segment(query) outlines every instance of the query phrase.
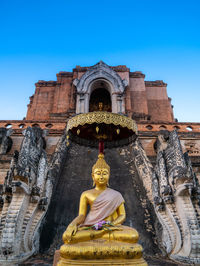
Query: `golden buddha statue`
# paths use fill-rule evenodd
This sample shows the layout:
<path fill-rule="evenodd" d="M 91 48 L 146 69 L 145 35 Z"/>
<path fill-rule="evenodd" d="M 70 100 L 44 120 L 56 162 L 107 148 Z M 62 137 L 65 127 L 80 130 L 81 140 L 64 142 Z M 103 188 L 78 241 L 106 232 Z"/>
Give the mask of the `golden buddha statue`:
<path fill-rule="evenodd" d="M 103 106 L 104 108 L 103 103 L 104 102 L 99 102 L 98 105 L 99 111 L 103 111 Z"/>
<path fill-rule="evenodd" d="M 137 244 L 139 236 L 137 231 L 135 229 L 121 225 L 125 220 L 126 216 L 123 197 L 120 193 L 108 187 L 110 172 L 110 168 L 104 159 L 104 155 L 100 153 L 97 161 L 92 170 L 92 175 L 94 188 L 83 192 L 80 199 L 79 214 L 69 225 L 63 235 L 63 240 L 65 244 L 60 248 L 60 259 L 57 265 L 122 265 L 131 265 L 146 266 L 147 264 L 142 257 L 142 249 L 141 245 Z M 88 204 L 90 208 L 89 214 L 87 214 Z"/>

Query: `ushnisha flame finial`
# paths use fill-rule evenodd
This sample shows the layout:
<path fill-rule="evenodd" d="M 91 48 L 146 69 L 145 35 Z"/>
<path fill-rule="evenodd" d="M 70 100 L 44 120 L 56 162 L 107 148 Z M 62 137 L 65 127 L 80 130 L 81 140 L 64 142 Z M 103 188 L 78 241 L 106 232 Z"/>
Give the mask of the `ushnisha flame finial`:
<path fill-rule="evenodd" d="M 101 152 L 98 156 L 98 158 L 96 162 L 93 166 L 92 169 L 92 173 L 94 173 L 94 170 L 97 168 L 103 169 L 104 168 L 108 170 L 110 174 L 110 167 L 106 162 L 104 158 L 104 154 L 102 153 Z"/>

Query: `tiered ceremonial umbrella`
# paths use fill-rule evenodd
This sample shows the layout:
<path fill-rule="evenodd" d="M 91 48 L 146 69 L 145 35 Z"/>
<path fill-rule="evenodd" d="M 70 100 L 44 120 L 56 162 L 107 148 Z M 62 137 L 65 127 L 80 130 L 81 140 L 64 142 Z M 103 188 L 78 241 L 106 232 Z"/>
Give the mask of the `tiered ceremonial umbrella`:
<path fill-rule="evenodd" d="M 66 130 L 67 132 L 67 137 L 79 144 L 82 145 L 94 147 L 99 147 L 99 152 L 104 152 L 104 147 L 109 148 L 123 146 L 128 144 L 135 140 L 137 132 L 137 127 L 135 121 L 128 117 L 124 115 L 118 114 L 102 111 L 96 111 L 98 112 L 93 112 L 81 114 L 77 115 L 73 117 L 68 121 Z"/>

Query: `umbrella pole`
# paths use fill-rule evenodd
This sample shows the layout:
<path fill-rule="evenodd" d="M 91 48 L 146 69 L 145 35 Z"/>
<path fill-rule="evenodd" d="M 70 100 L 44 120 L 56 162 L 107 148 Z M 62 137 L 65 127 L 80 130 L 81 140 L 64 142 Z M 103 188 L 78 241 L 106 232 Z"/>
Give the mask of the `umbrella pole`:
<path fill-rule="evenodd" d="M 103 140 L 99 140 L 99 155 L 100 153 L 104 154 L 104 141 Z"/>

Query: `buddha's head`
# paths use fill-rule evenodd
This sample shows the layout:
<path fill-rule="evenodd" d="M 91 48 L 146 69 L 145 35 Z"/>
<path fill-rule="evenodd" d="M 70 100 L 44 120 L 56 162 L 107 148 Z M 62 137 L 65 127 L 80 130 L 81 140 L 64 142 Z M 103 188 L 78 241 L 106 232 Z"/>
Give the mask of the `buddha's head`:
<path fill-rule="evenodd" d="M 104 156 L 101 152 L 98 156 L 98 158 L 97 162 L 93 165 L 92 170 L 93 185 L 96 185 L 94 184 L 101 186 L 108 185 L 108 183 L 110 175 L 110 168 L 109 166 L 104 159 Z"/>

